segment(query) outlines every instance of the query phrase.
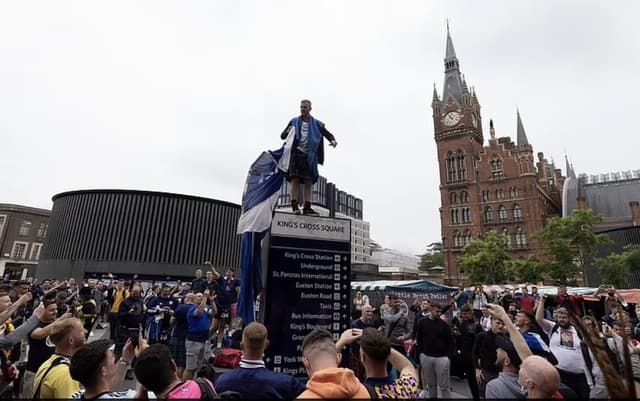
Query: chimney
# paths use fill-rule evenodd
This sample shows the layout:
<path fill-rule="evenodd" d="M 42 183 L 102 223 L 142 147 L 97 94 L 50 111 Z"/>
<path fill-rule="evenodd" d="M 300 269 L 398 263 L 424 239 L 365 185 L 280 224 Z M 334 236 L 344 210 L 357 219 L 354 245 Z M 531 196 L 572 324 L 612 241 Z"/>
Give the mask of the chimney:
<path fill-rule="evenodd" d="M 587 199 L 583 196 L 578 196 L 577 199 L 577 208 L 581 210 L 583 210 L 587 209 L 586 200 Z"/>
<path fill-rule="evenodd" d="M 629 204 L 630 210 L 631 208 L 632 222 L 633 226 L 636 226 L 640 225 L 640 203 L 637 201 L 630 201 Z"/>

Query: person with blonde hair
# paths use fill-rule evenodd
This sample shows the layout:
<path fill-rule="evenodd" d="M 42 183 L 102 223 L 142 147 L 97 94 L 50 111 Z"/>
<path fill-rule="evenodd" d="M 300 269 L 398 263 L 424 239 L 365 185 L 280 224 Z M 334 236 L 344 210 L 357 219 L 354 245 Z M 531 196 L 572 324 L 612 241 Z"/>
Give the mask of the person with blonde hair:
<path fill-rule="evenodd" d="M 230 391 L 239 393 L 243 398 L 254 399 L 266 399 L 270 398 L 287 399 L 294 399 L 305 390 L 304 385 L 293 377 L 286 374 L 271 371 L 266 368 L 263 359 L 264 352 L 269 344 L 267 328 L 259 322 L 252 322 L 244 328 L 240 345 L 242 352 L 242 358 L 238 367 L 221 375 L 215 383 L 215 387 L 219 393 Z"/>
<path fill-rule="evenodd" d="M 80 320 L 76 318 L 69 318 L 54 322 L 49 332 L 49 341 L 55 345 L 55 351 L 53 355 L 42 364 L 35 375 L 34 386 L 34 398 L 39 399 L 67 399 L 80 390 L 80 385 L 77 381 L 73 380 L 70 374 L 70 359 L 76 351 L 85 344 L 86 332 Z"/>

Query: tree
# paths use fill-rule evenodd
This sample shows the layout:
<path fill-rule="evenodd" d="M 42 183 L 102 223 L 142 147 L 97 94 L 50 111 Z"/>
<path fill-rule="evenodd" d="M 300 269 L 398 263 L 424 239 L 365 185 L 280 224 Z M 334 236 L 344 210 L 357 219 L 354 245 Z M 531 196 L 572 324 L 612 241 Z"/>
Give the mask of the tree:
<path fill-rule="evenodd" d="M 640 245 L 631 245 L 626 247 L 621 254 L 612 253 L 605 258 L 599 258 L 595 260 L 598 266 L 603 283 L 612 284 L 619 288 L 627 288 L 629 284 L 629 276 L 633 273 L 640 272 Z"/>
<path fill-rule="evenodd" d="M 465 246 L 463 256 L 458 259 L 458 265 L 461 271 L 469 273 L 469 281 L 476 283 L 502 283 L 508 281 L 513 281 L 514 276 L 508 265 L 510 258 L 508 251 L 508 243 L 506 235 L 489 232 L 483 240 L 474 240 Z"/>
<path fill-rule="evenodd" d="M 552 280 L 558 284 L 565 284 L 578 273 L 584 270 L 588 263 L 593 257 L 599 245 L 611 242 L 606 234 L 597 234 L 593 232 L 593 224 L 602 220 L 602 215 L 596 214 L 590 209 L 575 209 L 571 216 L 561 218 L 557 217 L 549 219 L 543 230 L 536 234 L 536 238 L 548 251 L 549 260 L 545 262 L 545 268 Z"/>
<path fill-rule="evenodd" d="M 536 283 L 544 279 L 545 265 L 538 260 L 535 256 L 526 256 L 528 257 L 510 260 L 507 264 L 507 269 L 515 276 L 517 281 L 521 283 Z"/>
<path fill-rule="evenodd" d="M 427 271 L 431 268 L 437 266 L 443 266 L 444 262 L 444 256 L 442 252 L 438 251 L 432 253 L 428 252 L 421 256 L 421 262 L 418 270 Z"/>

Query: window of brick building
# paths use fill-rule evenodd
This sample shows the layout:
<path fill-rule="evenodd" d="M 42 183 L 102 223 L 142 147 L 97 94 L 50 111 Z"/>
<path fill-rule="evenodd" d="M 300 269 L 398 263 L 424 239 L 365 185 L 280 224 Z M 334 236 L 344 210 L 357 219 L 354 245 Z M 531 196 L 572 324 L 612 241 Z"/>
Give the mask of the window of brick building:
<path fill-rule="evenodd" d="M 13 247 L 11 257 L 16 260 L 24 260 L 26 257 L 26 253 L 28 244 L 27 242 L 15 241 Z"/>
<path fill-rule="evenodd" d="M 465 223 L 471 223 L 471 215 L 470 208 L 465 208 L 463 209 L 462 210 L 462 222 Z"/>
<path fill-rule="evenodd" d="M 453 205 L 458 203 L 458 199 L 457 194 L 456 192 L 452 192 L 450 195 L 450 204 L 452 204 Z"/>
<path fill-rule="evenodd" d="M 43 246 L 43 244 L 39 243 L 34 243 L 31 248 L 30 257 L 31 260 L 35 260 L 35 261 L 39 260 L 41 251 Z"/>
<path fill-rule="evenodd" d="M 501 205 L 499 208 L 498 213 L 499 218 L 500 222 L 506 222 L 508 218 L 508 216 L 507 211 L 505 207 Z"/>
<path fill-rule="evenodd" d="M 493 223 L 494 218 L 494 214 L 493 211 L 491 207 L 486 207 L 484 211 L 484 216 L 486 224 L 487 223 Z"/>
<path fill-rule="evenodd" d="M 467 191 L 462 191 L 460 194 L 460 199 L 461 203 L 469 203 L 470 200 L 469 195 Z"/>
<path fill-rule="evenodd" d="M 452 224 L 460 224 L 460 210 L 456 208 L 451 210 L 451 220 Z"/>
<path fill-rule="evenodd" d="M 19 235 L 22 236 L 29 236 L 31 232 L 31 227 L 32 223 L 29 221 L 23 221 L 19 229 Z"/>
<path fill-rule="evenodd" d="M 491 192 L 487 190 L 483 190 L 482 193 L 482 200 L 486 202 L 486 201 L 490 201 L 490 196 Z"/>
<path fill-rule="evenodd" d="M 499 179 L 504 178 L 503 167 L 503 162 L 501 158 L 497 156 L 495 156 L 491 159 L 490 163 L 491 169 L 491 178 L 494 179 Z"/>
<path fill-rule="evenodd" d="M 0 215 L 0 237 L 2 236 L 4 229 L 5 223 L 7 219 L 7 216 L 5 215 Z"/>
<path fill-rule="evenodd" d="M 524 230 L 520 227 L 516 228 L 515 239 L 516 248 L 526 248 L 527 246 L 527 240 L 526 231 Z"/>
<path fill-rule="evenodd" d="M 37 233 L 37 235 L 39 238 L 43 238 L 46 236 L 47 228 L 47 224 L 45 223 L 40 223 Z"/>
<path fill-rule="evenodd" d="M 518 204 L 515 204 L 513 207 L 513 215 L 514 221 L 521 221 L 523 220 L 522 215 L 522 211 Z"/>
<path fill-rule="evenodd" d="M 447 182 L 458 182 L 466 180 L 466 170 L 465 157 L 463 152 L 460 150 L 455 153 L 449 152 L 446 159 L 447 178 Z"/>

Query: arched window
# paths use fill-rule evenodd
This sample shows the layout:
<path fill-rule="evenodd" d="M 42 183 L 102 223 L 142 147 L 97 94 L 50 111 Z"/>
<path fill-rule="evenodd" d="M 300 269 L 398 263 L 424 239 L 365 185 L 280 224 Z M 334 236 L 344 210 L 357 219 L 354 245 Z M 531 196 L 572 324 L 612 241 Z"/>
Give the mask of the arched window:
<path fill-rule="evenodd" d="M 462 222 L 465 223 L 470 223 L 471 221 L 471 217 L 470 208 L 466 208 L 462 209 Z"/>
<path fill-rule="evenodd" d="M 482 200 L 485 201 L 490 201 L 490 196 L 491 192 L 488 190 L 483 190 L 482 193 Z"/>
<path fill-rule="evenodd" d="M 452 192 L 450 195 L 450 204 L 456 204 L 458 203 L 458 199 L 457 194 L 456 192 Z"/>
<path fill-rule="evenodd" d="M 456 153 L 448 152 L 446 162 L 447 174 L 447 178 L 448 182 L 457 182 L 466 180 L 466 166 L 464 153 L 460 149 Z"/>
<path fill-rule="evenodd" d="M 456 209 L 451 209 L 451 220 L 452 224 L 460 224 L 460 209 L 454 208 Z"/>
<path fill-rule="evenodd" d="M 515 237 L 516 248 L 526 248 L 527 246 L 527 240 L 526 231 L 521 228 L 522 227 L 518 227 L 516 230 Z"/>
<path fill-rule="evenodd" d="M 464 238 L 464 244 L 465 246 L 471 242 L 473 240 L 472 235 L 470 230 L 466 230 Z"/>
<path fill-rule="evenodd" d="M 506 222 L 508 218 L 507 212 L 506 208 L 502 205 L 499 207 L 498 214 L 500 222 Z"/>
<path fill-rule="evenodd" d="M 522 211 L 518 204 L 515 204 L 513 207 L 513 215 L 514 221 L 522 221 Z"/>
<path fill-rule="evenodd" d="M 492 157 L 490 161 L 491 171 L 491 178 L 494 179 L 499 179 L 504 177 L 503 170 L 503 163 L 502 159 L 498 156 L 497 155 Z"/>
<path fill-rule="evenodd" d="M 490 207 L 486 207 L 484 211 L 484 218 L 486 223 L 493 223 L 494 218 L 494 214 L 492 208 Z"/>
<path fill-rule="evenodd" d="M 461 203 L 469 203 L 469 195 L 467 191 L 462 191 L 460 195 L 460 199 Z"/>
<path fill-rule="evenodd" d="M 453 234 L 454 243 L 454 247 L 457 248 L 463 247 L 462 238 L 460 234 L 459 231 L 455 230 Z"/>
<path fill-rule="evenodd" d="M 503 228 L 502 232 L 505 236 L 507 240 L 507 244 L 508 248 L 511 248 L 512 246 L 512 240 L 511 236 L 508 231 L 506 227 L 503 227 Z"/>

